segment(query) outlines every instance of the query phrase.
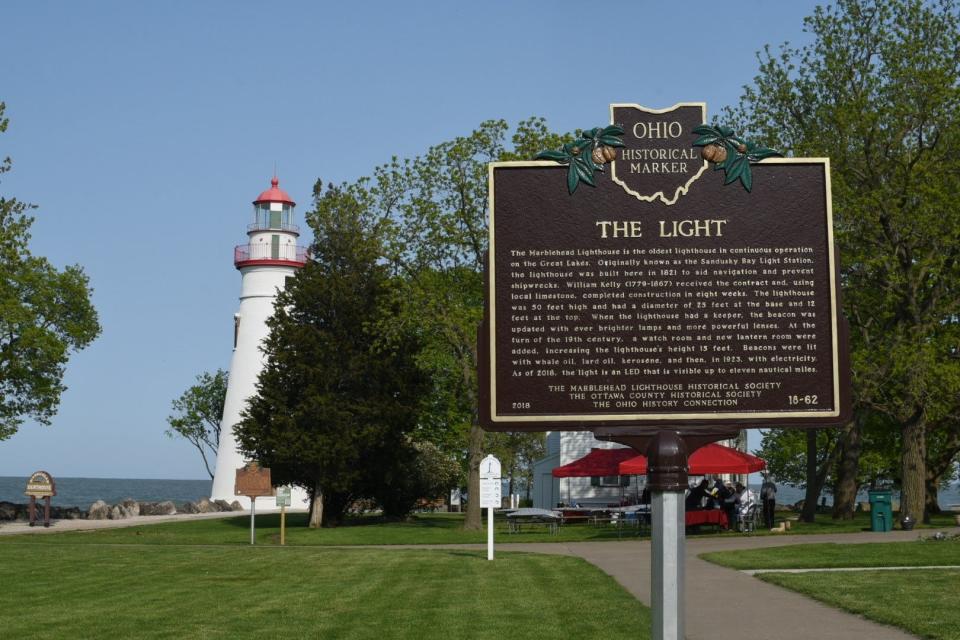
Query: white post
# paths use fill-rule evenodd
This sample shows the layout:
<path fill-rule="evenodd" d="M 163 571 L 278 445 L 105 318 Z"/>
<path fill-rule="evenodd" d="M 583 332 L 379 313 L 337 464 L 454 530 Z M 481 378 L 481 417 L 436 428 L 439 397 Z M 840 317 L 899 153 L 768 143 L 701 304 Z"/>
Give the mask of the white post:
<path fill-rule="evenodd" d="M 487 534 L 488 547 L 487 560 L 494 560 L 494 509 L 490 507 L 487 508 L 488 518 L 488 536 Z"/>
<path fill-rule="evenodd" d="M 256 500 L 255 496 L 250 498 L 251 506 L 250 533 L 250 544 L 253 545 L 255 544 L 255 508 Z"/>
<path fill-rule="evenodd" d="M 651 496 L 652 518 L 652 577 L 651 586 L 652 640 L 684 640 L 685 515 L 684 492 L 668 491 L 654 491 Z"/>

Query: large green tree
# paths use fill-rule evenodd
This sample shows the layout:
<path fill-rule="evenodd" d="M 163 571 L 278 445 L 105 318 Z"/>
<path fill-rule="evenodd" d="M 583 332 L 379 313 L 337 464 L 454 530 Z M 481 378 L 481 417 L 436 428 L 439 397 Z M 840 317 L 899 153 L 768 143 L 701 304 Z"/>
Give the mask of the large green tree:
<path fill-rule="evenodd" d="M 385 345 L 377 335 L 375 319 L 388 310 L 396 282 L 383 260 L 381 222 L 347 192 L 331 187 L 325 194 L 319 182 L 315 190 L 316 209 L 307 216 L 315 235 L 312 259 L 290 279 L 278 296 L 263 349 L 268 361 L 258 380 L 257 395 L 251 399 L 236 432 L 242 452 L 271 468 L 275 484 L 294 483 L 307 489 L 312 498 L 311 526 L 336 526 L 351 502 L 359 498 L 384 497 L 381 491 L 398 461 L 410 460 L 411 448 L 408 434 L 414 430 L 423 391 L 422 376 L 414 361 L 420 346 L 414 332 Z M 381 500 L 386 508 L 396 506 L 393 501 Z"/>
<path fill-rule="evenodd" d="M 396 292 L 397 314 L 384 318 L 379 328 L 386 338 L 396 333 L 402 335 L 416 327 L 425 342 L 418 364 L 431 375 L 439 399 L 434 403 L 448 429 L 461 435 L 469 496 L 479 496 L 479 464 L 484 455 L 484 434 L 478 420 L 477 332 L 483 311 L 484 265 L 487 251 L 488 163 L 500 160 L 531 159 L 542 149 L 558 148 L 572 137 L 551 133 L 542 118 L 531 118 L 518 124 L 508 142 L 509 127 L 504 120 L 485 121 L 470 134 L 430 147 L 423 155 L 404 161 L 396 159 L 375 169 L 372 177 L 344 186 L 378 218 L 393 220 L 390 260 L 404 284 Z M 474 530 L 482 526 L 479 500 L 469 500 L 464 527 Z"/>
<path fill-rule="evenodd" d="M 87 277 L 80 266 L 74 265 L 58 270 L 43 257 L 32 255 L 29 249 L 30 231 L 33 219 L 28 213 L 32 206 L 12 198 L 0 196 L 0 441 L 15 434 L 26 417 L 48 425 L 56 413 L 64 387 L 62 380 L 70 354 L 85 347 L 96 338 L 100 331 L 97 314 L 90 300 L 91 292 Z M 8 119 L 4 118 L 5 104 L 0 101 L 0 134 L 7 129 Z M 0 164 L 0 176 L 11 169 L 11 161 L 8 156 Z"/>
<path fill-rule="evenodd" d="M 172 408 L 175 413 L 167 417 L 169 428 L 165 433 L 170 437 L 182 437 L 197 449 L 200 454 L 207 473 L 213 480 L 214 474 L 210 467 L 210 461 L 218 452 L 222 416 L 228 381 L 228 374 L 219 368 L 215 373 L 204 372 L 196 377 L 196 383 L 190 387 L 178 398 L 172 402 Z"/>
<path fill-rule="evenodd" d="M 767 49 L 760 55 L 760 72 L 745 90 L 739 107 L 725 112 L 725 118 L 766 144 L 800 156 L 830 156 L 832 166 L 835 231 L 840 250 L 845 310 L 850 320 L 856 409 L 884 414 L 900 433 L 900 476 L 903 512 L 918 517 L 924 513 L 928 425 L 937 424 L 960 391 L 960 363 L 936 337 L 960 311 L 960 210 L 956 202 L 960 186 L 960 38 L 957 4 L 952 0 L 840 0 L 830 7 L 819 7 L 805 22 L 813 42 L 800 49 L 784 46 L 778 53 Z M 857 438 L 861 422 L 846 427 L 843 436 Z M 843 446 L 844 453 L 856 456 L 861 448 Z M 860 462 L 853 460 L 843 468 L 856 468 Z"/>

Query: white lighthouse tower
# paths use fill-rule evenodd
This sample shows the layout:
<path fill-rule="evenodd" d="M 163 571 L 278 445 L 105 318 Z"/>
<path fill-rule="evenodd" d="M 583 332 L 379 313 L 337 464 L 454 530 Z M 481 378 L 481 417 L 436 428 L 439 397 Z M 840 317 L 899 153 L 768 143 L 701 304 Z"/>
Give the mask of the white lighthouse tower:
<path fill-rule="evenodd" d="M 223 414 L 215 474 L 211 494 L 212 499 L 237 500 L 246 508 L 250 507 L 248 498 L 234 495 L 235 472 L 246 463 L 238 450 L 234 430 L 249 398 L 255 395 L 255 385 L 266 360 L 259 347 L 269 333 L 266 322 L 272 314 L 277 293 L 285 287 L 286 280 L 305 264 L 307 257 L 306 248 L 298 246 L 299 229 L 293 222 L 294 201 L 278 185 L 278 180 L 275 176 L 271 182 L 271 188 L 261 193 L 254 202 L 254 222 L 247 227 L 248 242 L 235 248 L 234 263 L 242 278 L 239 310 L 234 317 L 234 347 Z M 293 492 L 293 507 L 307 506 L 305 491 Z M 263 498 L 261 508 L 273 506 L 273 499 Z"/>

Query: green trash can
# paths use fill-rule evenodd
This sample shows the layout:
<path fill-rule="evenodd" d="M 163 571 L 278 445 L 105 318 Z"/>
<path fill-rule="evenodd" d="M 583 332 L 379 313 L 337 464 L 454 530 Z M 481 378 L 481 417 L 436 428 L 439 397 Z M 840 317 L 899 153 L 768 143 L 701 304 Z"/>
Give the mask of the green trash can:
<path fill-rule="evenodd" d="M 878 532 L 886 532 L 891 531 L 893 527 L 892 510 L 892 492 L 889 490 L 875 490 L 869 492 L 869 496 L 871 520 L 871 531 Z"/>

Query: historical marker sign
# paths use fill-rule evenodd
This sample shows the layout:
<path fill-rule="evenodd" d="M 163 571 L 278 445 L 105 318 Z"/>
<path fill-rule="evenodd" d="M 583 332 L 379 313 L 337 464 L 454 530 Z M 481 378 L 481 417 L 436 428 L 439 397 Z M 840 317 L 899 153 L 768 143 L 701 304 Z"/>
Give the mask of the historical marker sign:
<path fill-rule="evenodd" d="M 275 494 L 271 482 L 271 476 L 270 469 L 261 467 L 255 462 L 250 462 L 242 468 L 237 469 L 235 483 L 235 495 L 240 495 L 249 497 L 253 499 L 260 496 L 271 496 Z"/>
<path fill-rule="evenodd" d="M 616 154 L 613 162 L 591 174 L 596 186 L 589 187 L 589 169 L 550 161 L 493 163 L 490 167 L 490 256 L 488 266 L 487 319 L 480 336 L 484 357 L 482 414 L 486 429 L 579 429 L 624 425 L 754 426 L 843 423 L 849 411 L 847 362 L 833 242 L 829 160 L 825 159 L 782 159 L 716 128 L 717 145 L 702 144 L 712 136 L 692 131 L 706 118 L 704 105 L 684 104 L 665 110 L 650 110 L 634 105 L 612 105 L 611 115 L 622 131 L 623 146 L 592 155 L 596 162 Z M 593 132 L 610 140 L 611 127 Z"/>

